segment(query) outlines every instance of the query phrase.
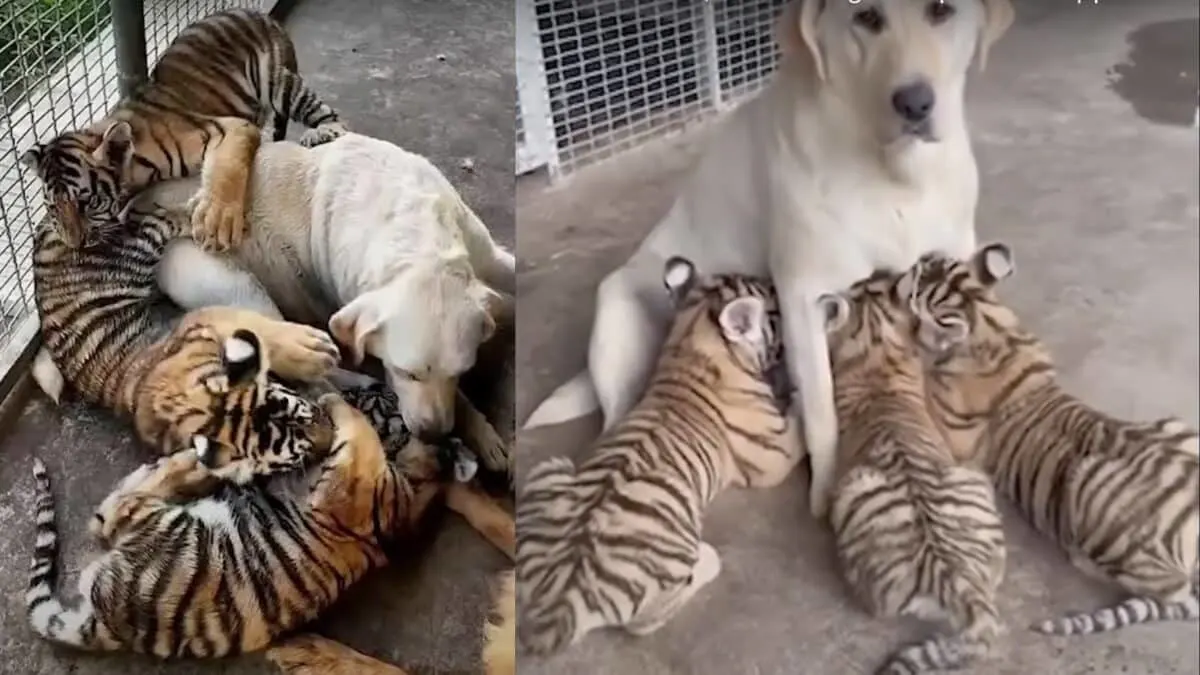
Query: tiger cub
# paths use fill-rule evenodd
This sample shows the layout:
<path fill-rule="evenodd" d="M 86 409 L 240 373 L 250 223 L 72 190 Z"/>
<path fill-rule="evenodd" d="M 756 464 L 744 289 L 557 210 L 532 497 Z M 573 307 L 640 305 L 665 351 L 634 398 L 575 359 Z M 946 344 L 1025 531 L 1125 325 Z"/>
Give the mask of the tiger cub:
<path fill-rule="evenodd" d="M 230 478 L 244 481 L 255 473 L 289 469 L 300 464 L 311 451 L 316 457 L 326 450 L 333 434 L 323 415 L 297 416 L 286 410 L 297 393 L 267 376 L 271 373 L 296 382 L 311 382 L 322 379 L 337 364 L 338 348 L 328 334 L 305 326 L 271 319 L 250 311 L 216 306 L 183 314 L 164 298 L 156 282 L 156 269 L 166 245 L 186 224 L 164 212 L 132 211 L 128 228 L 83 250 L 71 249 L 47 220 L 35 234 L 33 261 L 34 293 L 41 324 L 42 347 L 54 367 L 85 401 L 105 407 L 132 421 L 139 440 L 165 453 L 187 444 L 195 433 L 210 437 L 220 458 L 248 460 L 227 470 Z M 33 370 L 41 384 L 44 367 Z M 47 392 L 57 401 L 62 389 Z"/>
<path fill-rule="evenodd" d="M 1001 243 L 983 247 L 967 262 L 932 255 L 920 261 L 917 305 L 934 325 L 966 325 L 970 338 L 959 347 L 929 353 L 927 379 L 933 411 L 961 459 L 982 463 L 1001 492 L 1009 496 L 1036 529 L 1059 542 L 1079 569 L 1119 584 L 1131 597 L 1117 605 L 1042 621 L 1032 628 L 1048 634 L 1087 634 L 1155 620 L 1196 620 L 1200 616 L 1198 550 L 1200 535 L 1200 440 L 1195 429 L 1175 417 L 1140 423 L 1118 420 L 1085 404 L 1059 386 L 1051 354 L 1040 340 L 1021 326 L 1015 312 L 997 299 L 993 287 L 1014 272 L 1012 251 Z"/>
<path fill-rule="evenodd" d="M 767 281 L 737 276 L 717 276 L 699 281 L 690 261 L 674 257 L 666 262 L 664 282 L 676 306 L 675 317 L 646 392 L 631 412 L 597 442 L 591 455 L 577 468 L 568 457 L 553 458 L 533 467 L 518 502 L 519 542 L 517 572 L 520 641 L 533 653 L 557 650 L 602 627 L 619 627 L 641 636 L 661 628 L 698 590 L 718 576 L 721 562 L 715 549 L 700 539 L 704 508 L 728 485 L 764 487 L 778 484 L 801 458 L 801 440 L 785 404 L 775 392 L 775 370 L 783 367 L 777 300 Z"/>
<path fill-rule="evenodd" d="M 840 436 L 830 518 L 843 574 L 851 590 L 876 617 L 904 615 L 948 618 L 955 634 L 927 639 L 896 651 L 878 672 L 897 675 L 962 667 L 987 654 L 1002 629 L 994 598 L 1006 564 L 1005 539 L 993 489 L 985 473 L 957 464 L 926 408 L 919 339 L 946 345 L 964 338 L 952 328 L 918 336 L 908 301 L 912 278 L 898 280 L 881 272 L 852 286 L 846 293 L 825 295 L 819 300 L 825 312 Z"/>
<path fill-rule="evenodd" d="M 298 74 L 294 45 L 282 26 L 265 13 L 246 9 L 230 9 L 201 19 L 185 28 L 163 53 L 146 82 L 101 120 L 84 129 L 66 132 L 45 143 L 38 143 L 22 155 L 21 164 L 36 172 L 42 182 L 49 212 L 55 216 L 64 244 L 77 249 L 90 243 L 92 226 L 120 222 L 122 210 L 131 195 L 156 182 L 201 173 L 204 185 L 196 198 L 192 221 L 196 240 L 218 250 L 238 247 L 246 235 L 245 200 L 252 163 L 260 141 L 260 126 L 271 125 L 275 140 L 283 140 L 289 118 L 310 127 L 299 142 L 306 147 L 329 141 L 348 132 L 338 115 L 306 86 Z"/>
<path fill-rule="evenodd" d="M 127 650 L 163 657 L 217 657 L 262 649 L 283 634 L 313 620 L 366 572 L 385 563 L 385 553 L 420 525 L 428 505 L 440 495 L 490 541 L 511 550 L 512 545 L 495 538 L 496 527 L 482 528 L 477 523 L 507 523 L 510 536 L 513 518 L 487 497 L 450 479 L 437 449 L 414 440 L 390 463 L 367 419 L 336 394 L 324 394 L 318 402 L 336 428 L 333 448 L 303 497 L 289 501 L 258 485 L 242 486 L 217 480 L 199 459 L 211 442 L 200 434 L 191 440 L 190 447 L 135 470 L 98 506 L 89 528 L 109 550 L 82 571 L 79 584 L 81 600 L 70 608 L 55 594 L 57 534 L 54 523 L 54 506 L 44 465 L 35 460 L 37 537 L 26 604 L 33 630 L 48 640 L 86 650 Z"/>

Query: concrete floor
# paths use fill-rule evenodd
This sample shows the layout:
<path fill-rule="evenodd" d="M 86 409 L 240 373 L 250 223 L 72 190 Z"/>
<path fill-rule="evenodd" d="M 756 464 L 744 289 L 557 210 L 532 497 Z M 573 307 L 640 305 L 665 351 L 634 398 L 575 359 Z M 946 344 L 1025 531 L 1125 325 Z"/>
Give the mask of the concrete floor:
<path fill-rule="evenodd" d="M 1103 410 L 1135 419 L 1174 413 L 1195 424 L 1200 408 L 1200 331 L 1197 130 L 1191 127 L 1197 95 L 1197 13 L 1193 1 L 1157 0 L 1079 6 L 1038 1 L 1019 4 L 1017 25 L 992 53 L 987 73 L 971 87 L 969 108 L 982 174 L 979 238 L 1005 240 L 1015 247 L 1019 272 L 1006 288 L 1005 296 L 1052 347 L 1067 385 Z M 522 656 L 521 675 L 572 673 L 849 675 L 871 671 L 892 647 L 923 633 L 920 626 L 871 619 L 848 601 L 833 563 L 830 536 L 807 517 L 804 470 L 776 490 L 728 493 L 713 506 L 704 536 L 723 554 L 723 573 L 675 620 L 652 637 L 637 639 L 613 632 L 593 634 L 575 647 L 546 660 Z M 563 186 L 544 191 L 537 178 L 523 180 L 518 192 L 520 278 L 517 414 L 523 420 L 543 397 L 583 365 L 596 285 L 605 272 L 620 263 L 668 206 L 701 138 L 700 134 L 647 148 L 576 175 Z M 1011 628 L 993 659 L 970 672 L 993 675 L 1034 673 L 1162 675 L 1200 672 L 1196 624 L 1157 624 L 1099 636 L 1051 640 L 1023 629 L 1034 620 L 1063 610 L 1092 608 L 1116 597 L 1111 589 L 1082 578 L 1059 553 L 1010 512 L 1008 531 L 1011 553 L 999 605 Z M 520 435 L 521 471 L 556 453 L 583 454 L 599 423 L 591 419 Z M 1109 86 L 1106 71 L 1113 66 L 1119 82 Z M 1174 19 L 1173 26 L 1146 26 Z"/>
<path fill-rule="evenodd" d="M 444 172 L 503 243 L 514 246 L 512 125 L 514 105 L 512 5 L 481 0 L 340 0 L 336 3 L 301 0 L 287 19 L 305 78 L 359 132 L 384 138 L 427 156 Z M 32 636 L 24 616 L 23 597 L 33 537 L 31 456 L 43 457 L 54 479 L 63 533 L 65 580 L 73 589 L 82 554 L 95 550 L 83 529 L 88 516 L 118 478 L 146 457 L 125 428 L 104 415 L 73 405 L 57 410 L 35 395 L 28 403 L 16 402 L 15 416 L 0 431 L 0 525 L 8 536 L 0 536 L 0 675 L 117 675 L 248 675 L 275 672 L 259 655 L 208 663 L 158 664 L 142 657 L 80 655 L 53 648 Z M 505 568 L 505 560 L 455 517 L 448 517 L 426 553 L 416 553 L 411 564 L 382 571 L 359 586 L 320 623 L 321 631 L 363 652 L 422 673 L 470 673 L 479 670 L 479 643 L 492 572 Z M 466 387 L 505 436 L 512 434 L 513 330 L 500 331 Z M 474 161 L 474 173 L 458 168 L 466 157 Z"/>

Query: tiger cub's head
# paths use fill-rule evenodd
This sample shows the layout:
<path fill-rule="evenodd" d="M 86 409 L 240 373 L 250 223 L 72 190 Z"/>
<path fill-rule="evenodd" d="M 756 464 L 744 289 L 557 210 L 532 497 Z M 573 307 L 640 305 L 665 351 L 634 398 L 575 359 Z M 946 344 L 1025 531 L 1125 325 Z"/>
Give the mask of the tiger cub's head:
<path fill-rule="evenodd" d="M 79 249 L 86 245 L 94 231 L 105 232 L 119 228 L 121 211 L 128 196 L 123 188 L 123 180 L 130 170 L 133 154 L 133 129 L 127 121 L 116 121 L 101 134 L 85 130 L 64 133 L 45 143 L 38 143 L 21 155 L 21 164 L 34 171 L 42 183 L 47 210 L 51 214 L 58 235 L 69 248 Z"/>
<path fill-rule="evenodd" d="M 1038 340 L 1022 328 L 1016 313 L 996 297 L 995 286 L 1015 273 L 1014 257 L 1009 247 L 1000 242 L 982 246 L 966 261 L 939 254 L 926 255 L 899 279 L 898 285 L 911 297 L 912 310 L 919 319 L 919 338 L 928 359 L 943 372 L 965 369 L 971 372 L 995 371 L 1021 345 L 1025 354 L 1049 359 Z M 938 344 L 930 335 L 951 326 L 960 326 L 965 339 L 953 345 Z"/>
<path fill-rule="evenodd" d="M 173 369 L 185 368 L 191 372 L 160 373 L 159 382 L 171 377 L 185 388 L 181 393 L 178 385 L 169 385 L 156 393 L 160 400 L 170 400 L 182 393 L 187 401 L 173 406 L 181 413 L 174 425 L 173 434 L 176 444 L 185 444 L 195 433 L 209 437 L 211 447 L 203 461 L 214 468 L 235 459 L 251 457 L 286 463 L 292 458 L 321 456 L 331 448 L 334 431 L 329 415 L 307 395 L 269 375 L 268 354 L 253 331 L 239 329 L 220 343 L 218 362 L 214 364 L 205 342 L 192 342 L 191 348 L 196 349 L 195 360 L 178 360 Z"/>
<path fill-rule="evenodd" d="M 733 383 L 748 378 L 770 385 L 782 410 L 789 404 L 792 389 L 785 368 L 778 302 L 773 286 L 768 280 L 744 275 L 712 275 L 702 278 L 689 260 L 675 255 L 665 263 L 664 284 L 675 306 L 675 318 L 666 342 L 668 346 L 686 346 L 689 350 L 703 354 Z"/>

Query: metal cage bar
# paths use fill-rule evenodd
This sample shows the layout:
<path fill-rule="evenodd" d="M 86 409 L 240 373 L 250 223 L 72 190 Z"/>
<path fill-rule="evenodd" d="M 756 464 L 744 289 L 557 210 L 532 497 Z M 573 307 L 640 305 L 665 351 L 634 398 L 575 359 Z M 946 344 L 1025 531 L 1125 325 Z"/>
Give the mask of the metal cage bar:
<path fill-rule="evenodd" d="M 777 57 L 772 31 L 776 17 L 788 0 L 518 0 L 518 82 L 521 103 L 519 147 L 525 147 L 525 164 L 518 163 L 519 173 L 547 165 L 553 179 L 714 115 L 756 91 L 774 69 Z M 520 31 L 524 11 L 534 36 L 523 36 Z M 530 132 L 539 124 L 551 131 L 535 141 Z M 537 50 L 529 59 L 537 63 L 522 63 L 521 52 Z"/>
<path fill-rule="evenodd" d="M 47 217 L 38 179 L 19 165 L 19 156 L 35 142 L 69 129 L 83 127 L 104 116 L 118 100 L 122 90 L 145 77 L 146 69 L 184 26 L 217 10 L 235 6 L 253 7 L 269 11 L 275 8 L 276 0 L 110 0 L 51 0 L 1 0 L 0 5 L 0 398 L 5 397 L 34 349 L 38 324 L 33 299 L 31 258 L 33 233 L 38 223 Z"/>

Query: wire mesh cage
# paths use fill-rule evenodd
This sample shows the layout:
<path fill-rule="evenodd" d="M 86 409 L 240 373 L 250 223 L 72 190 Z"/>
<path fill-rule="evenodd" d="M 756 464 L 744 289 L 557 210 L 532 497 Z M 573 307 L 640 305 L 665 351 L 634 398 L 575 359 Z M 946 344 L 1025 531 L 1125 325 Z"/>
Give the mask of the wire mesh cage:
<path fill-rule="evenodd" d="M 31 247 L 33 233 L 38 223 L 47 216 L 36 178 L 19 166 L 18 157 L 37 140 L 43 140 L 65 130 L 82 127 L 104 116 L 119 99 L 116 39 L 109 0 L 0 0 L 0 226 L 0 379 L 5 379 L 21 352 L 31 343 L 37 329 L 32 293 Z M 276 0 L 146 0 L 131 4 L 141 6 L 145 20 L 145 45 L 141 45 L 152 64 L 183 26 L 218 10 L 236 6 L 270 9 Z"/>
<path fill-rule="evenodd" d="M 524 170 L 545 166 L 557 177 L 703 119 L 758 89 L 774 68 L 777 57 L 773 36 L 774 19 L 787 0 L 518 0 L 518 89 L 537 89 L 546 100 L 545 120 L 535 120 L 536 95 L 519 96 L 525 154 L 538 160 L 526 163 Z M 537 51 L 538 66 L 521 68 L 522 42 L 531 43 L 523 51 Z M 520 19 L 522 3 L 531 17 L 523 31 Z M 544 124 L 548 131 L 535 137 L 530 133 L 536 124 Z"/>

